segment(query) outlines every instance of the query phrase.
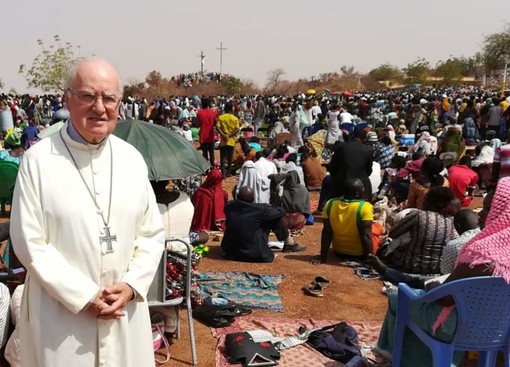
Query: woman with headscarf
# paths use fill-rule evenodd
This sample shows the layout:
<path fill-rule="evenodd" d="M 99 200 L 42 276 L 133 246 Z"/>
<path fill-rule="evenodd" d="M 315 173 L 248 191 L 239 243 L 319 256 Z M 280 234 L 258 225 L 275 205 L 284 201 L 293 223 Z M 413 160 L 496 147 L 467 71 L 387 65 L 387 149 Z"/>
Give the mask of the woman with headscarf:
<path fill-rule="evenodd" d="M 227 194 L 222 188 L 222 173 L 214 167 L 209 173 L 205 181 L 198 189 L 192 197 L 192 201 L 195 211 L 191 225 L 191 229 L 194 231 L 218 230 L 223 231 L 225 227 L 226 216 L 225 218 L 224 208 L 228 198 Z"/>
<path fill-rule="evenodd" d="M 253 203 L 262 203 L 269 204 L 270 200 L 270 188 L 266 180 L 262 179 L 258 173 L 255 165 L 253 161 L 249 160 L 242 165 L 239 177 L 238 182 L 235 189 L 235 196 L 236 198 L 241 187 L 247 186 L 253 189 L 253 194 L 254 198 Z"/>
<path fill-rule="evenodd" d="M 303 213 L 306 217 L 306 215 L 310 214 L 310 201 L 309 194 L 307 189 L 300 181 L 299 174 L 295 171 L 291 171 L 286 174 L 285 179 L 283 186 L 283 192 L 281 200 L 281 205 L 287 213 Z"/>
<path fill-rule="evenodd" d="M 508 249 L 508 239 L 510 235 L 510 176 L 499 181 L 489 213 L 486 219 L 484 229 L 463 246 L 460 250 L 453 271 L 444 283 L 471 277 L 484 276 L 503 277 L 506 283 L 510 283 L 510 253 Z M 457 323 L 457 311 L 451 298 L 444 298 L 436 302 L 412 302 L 410 312 L 415 322 L 428 333 L 441 341 L 449 343 L 455 334 Z M 402 351 L 401 367 L 414 366 L 428 367 L 433 365 L 432 356 L 428 347 L 411 332 L 406 331 Z M 395 331 L 398 292 L 389 293 L 388 310 L 377 343 L 377 350 L 385 354 L 391 355 L 393 351 L 393 343 Z M 465 352 L 455 352 L 452 365 L 458 365 Z"/>
<path fill-rule="evenodd" d="M 465 144 L 464 140 L 462 136 L 461 130 L 451 127 L 446 130 L 445 137 L 441 143 L 438 149 L 437 154 L 442 161 L 446 168 L 448 168 L 459 160 L 464 153 L 465 148 Z M 455 156 L 450 157 L 447 153 L 455 153 Z M 443 157 L 440 155 L 444 153 Z"/>
<path fill-rule="evenodd" d="M 422 209 L 425 196 L 432 187 L 449 187 L 449 183 L 447 179 L 440 174 L 444 170 L 444 166 L 439 159 L 432 157 L 427 157 L 423 162 L 420 168 L 421 176 L 410 184 L 409 191 L 405 207 L 408 208 L 413 208 Z"/>
<path fill-rule="evenodd" d="M 6 161 L 13 162 L 19 165 L 25 152 L 25 148 L 21 141 L 20 135 L 16 131 L 12 130 L 6 135 L 4 140 L 5 148 L 4 150 L 0 150 L 0 161 Z"/>
<path fill-rule="evenodd" d="M 430 143 L 431 134 L 427 131 L 423 131 L 420 136 L 416 142 L 414 146 L 414 151 L 418 151 L 421 150 L 425 156 L 428 156 L 432 154 L 432 147 Z"/>

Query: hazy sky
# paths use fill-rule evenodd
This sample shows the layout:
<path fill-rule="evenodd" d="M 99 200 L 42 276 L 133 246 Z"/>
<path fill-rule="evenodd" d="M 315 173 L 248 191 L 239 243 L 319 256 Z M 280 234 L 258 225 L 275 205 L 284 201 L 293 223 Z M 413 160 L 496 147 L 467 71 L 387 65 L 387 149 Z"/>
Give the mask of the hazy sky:
<path fill-rule="evenodd" d="M 384 1 L 368 0 L 349 1 L 335 0 L 198 0 L 191 1 L 157 0 L 49 0 L 1 0 L 2 51 L 0 55 L 0 76 L 7 90 L 12 87 L 22 92 L 27 90 L 26 82 L 18 72 L 19 64 L 30 64 L 40 51 L 36 41 L 40 38 L 49 44 L 55 34 L 79 48 L 81 56 L 96 54 L 109 60 L 117 66 L 124 81 L 143 80 L 149 71 L 158 70 L 166 77 L 200 70 L 200 50 L 206 54 L 205 69 L 211 71 L 219 71 L 219 53 L 216 49 L 223 41 L 223 71 L 264 85 L 268 70 L 281 67 L 285 70 L 287 79 L 295 79 L 339 70 L 342 65 L 354 65 L 360 72 L 366 72 L 387 61 L 402 68 L 420 56 L 429 60 L 432 64 L 449 56 L 471 56 L 481 48 L 484 35 L 502 31 L 506 22 L 510 21 L 510 0 L 436 0 L 420 1 L 388 0 Z"/>

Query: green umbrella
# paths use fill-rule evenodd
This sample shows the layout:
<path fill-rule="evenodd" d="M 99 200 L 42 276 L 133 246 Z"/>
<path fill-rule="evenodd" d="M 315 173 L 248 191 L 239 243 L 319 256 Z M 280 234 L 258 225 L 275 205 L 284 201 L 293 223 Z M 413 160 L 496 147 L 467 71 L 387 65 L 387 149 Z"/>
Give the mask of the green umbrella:
<path fill-rule="evenodd" d="M 54 124 L 50 126 L 44 130 L 39 133 L 38 136 L 41 139 L 54 134 L 55 133 L 59 131 L 64 124 L 64 122 L 63 121 L 59 121 Z"/>
<path fill-rule="evenodd" d="M 210 168 L 209 164 L 197 150 L 187 141 L 177 133 L 167 128 L 158 125 L 136 120 L 123 120 L 118 122 L 113 134 L 134 146 L 142 155 L 147 165 L 149 178 L 151 180 L 158 181 L 176 179 L 182 179 L 196 175 L 203 174 Z"/>

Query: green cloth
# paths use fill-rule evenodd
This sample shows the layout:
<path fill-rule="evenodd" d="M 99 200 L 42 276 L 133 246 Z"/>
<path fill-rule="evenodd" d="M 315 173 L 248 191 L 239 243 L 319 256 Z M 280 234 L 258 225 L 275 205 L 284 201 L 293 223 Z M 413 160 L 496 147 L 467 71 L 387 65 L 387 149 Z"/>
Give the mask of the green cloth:
<path fill-rule="evenodd" d="M 432 355 L 429 348 L 408 328 L 405 333 L 401 359 L 401 367 L 416 367 L 414 366 L 427 367 L 433 367 Z M 392 355 L 396 324 L 397 292 L 389 293 L 388 308 L 381 330 L 377 344 L 377 348 Z M 428 333 L 432 335 L 432 327 L 443 307 L 434 302 L 411 301 L 409 313 L 409 317 L 423 329 Z M 457 312 L 454 310 L 443 326 L 439 328 L 434 336 L 439 340 L 447 342 L 451 341 L 455 332 L 457 321 Z M 458 366 L 464 356 L 464 352 L 455 352 L 452 366 Z M 424 290 L 416 290 L 421 294 Z"/>
<path fill-rule="evenodd" d="M 199 128 L 193 127 L 191 129 L 193 141 L 197 141 L 199 137 Z"/>

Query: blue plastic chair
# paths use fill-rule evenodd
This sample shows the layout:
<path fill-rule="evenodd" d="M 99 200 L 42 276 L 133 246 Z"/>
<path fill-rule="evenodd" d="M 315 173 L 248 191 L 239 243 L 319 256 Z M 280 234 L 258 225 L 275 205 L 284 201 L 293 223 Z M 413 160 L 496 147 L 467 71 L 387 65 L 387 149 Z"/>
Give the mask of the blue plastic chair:
<path fill-rule="evenodd" d="M 450 367 L 454 350 L 465 351 L 479 351 L 478 366 L 495 367 L 497 352 L 502 351 L 505 359 L 504 366 L 509 367 L 510 297 L 510 286 L 501 277 L 473 277 L 450 282 L 433 289 L 425 294 L 419 295 L 412 289 L 405 284 L 400 283 L 398 293 L 397 316 L 392 367 L 399 367 L 404 336 L 406 327 L 412 330 L 430 349 L 433 354 L 433 367 Z M 409 318 L 409 310 L 410 302 L 415 300 L 429 302 L 433 302 L 446 296 L 452 296 L 455 301 L 458 317 L 456 331 L 450 344 L 438 340 L 423 330 Z"/>

